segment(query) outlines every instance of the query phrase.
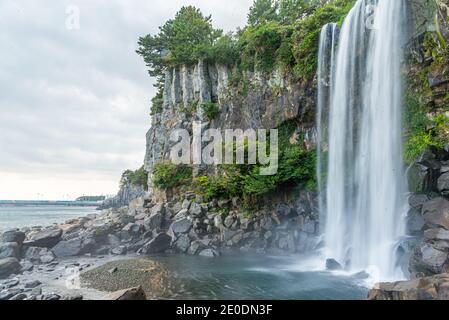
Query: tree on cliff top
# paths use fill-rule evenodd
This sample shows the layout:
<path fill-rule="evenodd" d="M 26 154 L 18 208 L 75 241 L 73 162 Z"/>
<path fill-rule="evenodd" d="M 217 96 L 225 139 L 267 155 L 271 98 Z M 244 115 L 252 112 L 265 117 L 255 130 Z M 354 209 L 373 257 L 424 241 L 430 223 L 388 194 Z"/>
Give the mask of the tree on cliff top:
<path fill-rule="evenodd" d="M 157 35 L 148 35 L 139 39 L 137 53 L 142 55 L 148 67 L 151 76 L 162 77 L 165 67 L 170 66 L 193 63 L 200 57 L 203 50 L 211 46 L 217 38 L 221 37 L 222 31 L 213 28 L 211 16 L 204 16 L 199 9 L 192 6 L 184 6 L 177 13 L 174 19 L 168 20 L 160 29 Z"/>
<path fill-rule="evenodd" d="M 319 0 L 255 0 L 249 11 L 248 18 L 248 25 L 253 27 L 261 25 L 271 21 L 275 21 L 284 24 L 291 24 L 311 12 L 313 7 L 323 2 Z"/>

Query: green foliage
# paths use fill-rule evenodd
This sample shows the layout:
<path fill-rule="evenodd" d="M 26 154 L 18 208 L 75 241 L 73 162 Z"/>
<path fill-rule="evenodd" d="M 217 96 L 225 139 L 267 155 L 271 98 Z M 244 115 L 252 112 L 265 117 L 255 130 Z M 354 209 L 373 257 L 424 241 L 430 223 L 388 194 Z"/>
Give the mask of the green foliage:
<path fill-rule="evenodd" d="M 162 162 L 155 165 L 153 169 L 153 182 L 155 186 L 160 189 L 166 189 L 173 188 L 191 181 L 192 177 L 192 168 L 186 165 L 176 165 L 170 162 Z"/>
<path fill-rule="evenodd" d="M 295 75 L 299 78 L 304 78 L 309 79 L 314 76 L 316 72 L 318 51 L 319 36 L 323 25 L 327 23 L 340 21 L 346 16 L 355 3 L 355 0 L 337 0 L 318 8 L 314 12 L 298 22 L 298 25 L 292 37 L 292 41 L 294 50 L 295 64 L 294 69 Z"/>
<path fill-rule="evenodd" d="M 223 165 L 219 166 L 220 175 L 212 177 L 202 176 L 195 180 L 196 191 L 204 196 L 207 200 L 225 198 L 237 197 L 248 200 L 254 197 L 258 197 L 277 190 L 279 187 L 287 185 L 300 185 L 310 188 L 316 188 L 315 175 L 316 152 L 313 150 L 306 150 L 301 144 L 297 143 L 291 144 L 290 139 L 295 130 L 294 124 L 286 124 L 279 129 L 279 148 L 280 152 L 279 157 L 279 166 L 277 174 L 270 176 L 264 176 L 260 175 L 261 165 Z"/>
<path fill-rule="evenodd" d="M 167 21 L 160 29 L 159 35 L 148 35 L 139 39 L 139 48 L 136 52 L 143 56 L 145 61 L 150 69 L 150 73 L 160 75 L 162 69 L 168 65 L 175 65 L 195 63 L 200 56 L 202 51 L 213 44 L 216 39 L 220 37 L 222 32 L 213 28 L 212 24 L 212 20 L 210 16 L 203 16 L 200 10 L 192 6 L 184 6 L 176 14 L 175 18 Z"/>
<path fill-rule="evenodd" d="M 406 163 L 413 163 L 428 145 L 439 148 L 443 148 L 449 142 L 449 96 L 439 98 L 435 101 L 434 92 L 430 87 L 428 77 L 429 74 L 441 74 L 449 62 L 449 53 L 443 49 L 438 39 L 438 34 L 429 32 L 425 34 L 422 45 L 425 56 L 432 61 L 423 68 L 415 73 L 407 75 L 408 80 L 406 93 L 404 119 L 404 127 L 406 131 L 405 148 L 404 152 Z"/>
<path fill-rule="evenodd" d="M 143 186 L 145 190 L 148 190 L 148 172 L 146 172 L 143 166 L 141 168 L 135 171 L 130 170 L 126 170 L 122 175 L 121 182 L 121 186 L 123 186 L 128 183 L 130 183 L 135 186 Z"/>
<path fill-rule="evenodd" d="M 220 110 L 217 103 L 209 102 L 205 103 L 204 102 L 201 106 L 204 115 L 208 120 L 212 120 L 216 118 L 220 112 Z"/>
<path fill-rule="evenodd" d="M 255 0 L 249 11 L 248 18 L 248 26 L 256 26 L 272 21 L 276 21 L 278 18 L 277 12 L 278 6 L 278 2 L 273 0 Z"/>

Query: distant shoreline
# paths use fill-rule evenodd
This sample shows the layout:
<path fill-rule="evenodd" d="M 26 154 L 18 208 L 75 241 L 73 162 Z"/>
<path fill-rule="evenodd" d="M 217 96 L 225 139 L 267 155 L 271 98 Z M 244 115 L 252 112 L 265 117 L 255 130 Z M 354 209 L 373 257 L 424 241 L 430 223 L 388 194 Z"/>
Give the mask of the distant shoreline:
<path fill-rule="evenodd" d="M 64 206 L 87 207 L 100 207 L 103 201 L 94 202 L 90 201 L 56 201 L 36 200 L 0 200 L 0 206 Z"/>

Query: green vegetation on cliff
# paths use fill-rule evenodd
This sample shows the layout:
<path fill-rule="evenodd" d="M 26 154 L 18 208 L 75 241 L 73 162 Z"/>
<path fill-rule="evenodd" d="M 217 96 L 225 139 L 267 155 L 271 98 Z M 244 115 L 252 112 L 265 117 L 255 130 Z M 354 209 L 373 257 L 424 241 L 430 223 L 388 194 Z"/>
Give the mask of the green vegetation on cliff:
<path fill-rule="evenodd" d="M 439 148 L 444 148 L 449 142 L 449 96 L 448 92 L 449 74 L 449 52 L 447 47 L 442 43 L 439 35 L 435 32 L 428 32 L 423 36 L 421 45 L 422 49 L 422 63 L 410 62 L 411 66 L 409 73 L 406 75 L 407 81 L 407 85 L 405 98 L 406 108 L 404 118 L 406 133 L 405 156 L 407 163 L 413 163 L 428 145 Z"/>
<path fill-rule="evenodd" d="M 204 16 L 199 9 L 192 6 L 182 7 L 175 17 L 164 24 L 156 35 L 148 35 L 139 39 L 137 53 L 142 56 L 149 70 L 150 75 L 157 78 L 158 95 L 152 100 L 152 114 L 160 113 L 162 105 L 162 93 L 165 71 L 184 65 L 191 65 L 202 59 L 233 67 L 237 74 L 233 76 L 233 83 L 241 86 L 245 78 L 240 74 L 244 71 L 256 71 L 264 73 L 269 73 L 279 68 L 285 73 L 294 75 L 295 80 L 311 80 L 315 77 L 319 36 L 321 28 L 326 23 L 340 21 L 345 17 L 356 0 L 336 0 L 332 1 L 312 0 L 256 0 L 250 9 L 247 26 L 234 33 L 225 34 L 220 30 L 213 28 L 211 16 Z"/>
<path fill-rule="evenodd" d="M 135 171 L 130 170 L 126 170 L 122 175 L 121 182 L 121 186 L 126 185 L 124 184 L 130 183 L 135 186 L 143 186 L 145 190 L 148 190 L 148 172 L 146 172 L 143 166 L 141 168 Z"/>

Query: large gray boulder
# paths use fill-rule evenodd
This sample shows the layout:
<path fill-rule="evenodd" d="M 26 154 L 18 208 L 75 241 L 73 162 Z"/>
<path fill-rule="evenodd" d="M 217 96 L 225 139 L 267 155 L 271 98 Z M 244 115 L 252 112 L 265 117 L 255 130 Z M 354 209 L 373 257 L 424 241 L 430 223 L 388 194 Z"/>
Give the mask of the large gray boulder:
<path fill-rule="evenodd" d="M 25 251 L 24 258 L 25 259 L 32 262 L 36 264 L 44 264 L 52 262 L 55 260 L 55 256 L 53 252 L 47 248 L 31 247 Z"/>
<path fill-rule="evenodd" d="M 19 245 L 15 242 L 8 242 L 6 243 L 0 244 L 0 259 L 9 258 L 15 258 L 20 259 L 20 249 Z"/>
<path fill-rule="evenodd" d="M 0 259 L 0 279 L 2 279 L 6 278 L 12 274 L 15 274 L 19 272 L 20 268 L 20 263 L 18 259 L 14 258 L 7 258 L 3 259 Z"/>
<path fill-rule="evenodd" d="M 29 240 L 31 241 L 26 242 L 27 246 L 32 247 L 51 248 L 55 246 L 61 239 L 62 234 L 62 230 L 58 228 L 49 228 L 41 231 L 32 236 L 33 237 Z"/>
<path fill-rule="evenodd" d="M 172 239 L 168 234 L 164 233 L 159 233 L 155 238 L 151 240 L 146 244 L 142 247 L 142 252 L 146 254 L 150 254 L 161 253 L 169 249 L 170 249 L 171 245 Z"/>
<path fill-rule="evenodd" d="M 56 257 L 67 257 L 78 256 L 82 254 L 83 247 L 82 245 L 82 241 L 80 238 L 77 238 L 66 241 L 62 241 L 57 244 L 52 250 Z"/>
<path fill-rule="evenodd" d="M 193 225 L 192 221 L 188 218 L 187 217 L 176 221 L 171 224 L 170 229 L 176 234 L 181 234 L 188 233 L 192 227 Z"/>
<path fill-rule="evenodd" d="M 202 208 L 198 203 L 194 202 L 195 203 L 192 203 L 189 210 L 190 214 L 196 217 L 201 215 L 203 211 L 202 212 Z"/>
<path fill-rule="evenodd" d="M 175 245 L 176 249 L 185 254 L 190 247 L 191 243 L 191 241 L 188 235 L 186 234 L 182 234 L 177 240 L 175 243 Z"/>
<path fill-rule="evenodd" d="M 150 216 L 144 220 L 144 225 L 146 230 L 149 231 L 157 230 L 161 228 L 164 217 L 163 213 L 158 211 L 154 211 Z"/>
<path fill-rule="evenodd" d="M 434 248 L 430 243 L 424 243 L 416 247 L 411 258 L 410 263 L 410 271 L 413 273 L 423 273 L 426 275 L 440 274 L 439 273 L 443 272 L 446 263 L 448 259 L 448 254 L 445 252 Z"/>
<path fill-rule="evenodd" d="M 17 243 L 20 247 L 22 245 L 24 241 L 26 236 L 25 233 L 16 229 L 12 230 L 9 230 L 3 233 L 2 236 L 2 242 L 6 243 L 13 242 Z"/>
<path fill-rule="evenodd" d="M 449 231 L 449 201 L 443 198 L 437 198 L 425 203 L 423 206 L 422 212 L 427 225 L 432 228 L 435 227 L 442 227 Z"/>
<path fill-rule="evenodd" d="M 438 179 L 438 188 L 439 192 L 446 196 L 449 195 L 449 172 L 448 172 L 444 174 Z"/>

